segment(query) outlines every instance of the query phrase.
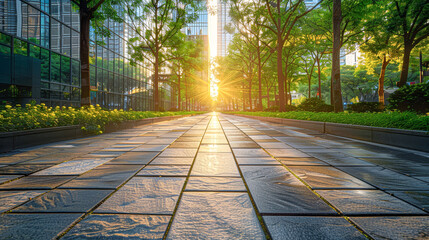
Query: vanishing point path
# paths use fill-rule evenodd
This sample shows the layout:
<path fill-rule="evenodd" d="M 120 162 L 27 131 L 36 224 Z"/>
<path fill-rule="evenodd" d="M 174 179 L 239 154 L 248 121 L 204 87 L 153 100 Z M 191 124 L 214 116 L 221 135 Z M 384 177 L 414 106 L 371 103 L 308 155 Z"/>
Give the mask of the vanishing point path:
<path fill-rule="evenodd" d="M 222 114 L 211 113 L 148 125 L 123 131 L 26 149 L 0 156 L 0 239 L 258 239 L 429 239 L 429 154 L 367 143 L 318 133 L 307 130 Z"/>

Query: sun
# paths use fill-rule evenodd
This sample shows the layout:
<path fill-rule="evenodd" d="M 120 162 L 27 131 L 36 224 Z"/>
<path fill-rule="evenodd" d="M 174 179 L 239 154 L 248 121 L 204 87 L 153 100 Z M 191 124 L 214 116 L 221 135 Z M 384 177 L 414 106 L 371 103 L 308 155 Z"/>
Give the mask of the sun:
<path fill-rule="evenodd" d="M 210 66 L 209 67 L 210 95 L 213 101 L 216 101 L 218 96 L 218 87 L 217 85 L 219 81 L 216 78 L 214 74 L 214 62 L 217 55 L 217 0 L 207 0 L 208 18 L 208 27 L 209 49 L 209 62 Z"/>

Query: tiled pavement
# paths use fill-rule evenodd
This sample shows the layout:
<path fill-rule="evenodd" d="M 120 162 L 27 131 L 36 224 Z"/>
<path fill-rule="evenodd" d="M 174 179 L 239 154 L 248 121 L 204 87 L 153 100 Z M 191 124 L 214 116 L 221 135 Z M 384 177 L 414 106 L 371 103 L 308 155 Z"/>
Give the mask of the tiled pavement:
<path fill-rule="evenodd" d="M 0 156 L 0 226 L 0 239 L 210 239 L 388 239 L 429 239 L 429 154 L 403 150 L 320 134 L 307 130 L 273 124 L 227 115 L 207 114 L 144 126 L 124 131 L 27 149 Z"/>

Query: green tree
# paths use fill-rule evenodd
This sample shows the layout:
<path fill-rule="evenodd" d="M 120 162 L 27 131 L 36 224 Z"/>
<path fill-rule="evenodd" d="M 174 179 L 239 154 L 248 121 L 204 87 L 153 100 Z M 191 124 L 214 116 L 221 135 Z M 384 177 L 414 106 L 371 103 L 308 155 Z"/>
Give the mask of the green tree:
<path fill-rule="evenodd" d="M 138 36 L 130 39 L 132 46 L 132 57 L 137 61 L 144 61 L 144 58 L 152 64 L 154 73 L 152 78 L 153 82 L 154 111 L 158 111 L 160 102 L 159 93 L 159 76 L 160 70 L 167 62 L 168 58 L 167 54 L 170 49 L 176 47 L 172 44 L 176 41 L 178 33 L 188 24 L 191 23 L 197 19 L 196 11 L 202 5 L 197 5 L 201 2 L 190 0 L 155 0 L 151 1 L 141 0 L 131 0 L 125 3 L 125 9 L 131 23 Z"/>

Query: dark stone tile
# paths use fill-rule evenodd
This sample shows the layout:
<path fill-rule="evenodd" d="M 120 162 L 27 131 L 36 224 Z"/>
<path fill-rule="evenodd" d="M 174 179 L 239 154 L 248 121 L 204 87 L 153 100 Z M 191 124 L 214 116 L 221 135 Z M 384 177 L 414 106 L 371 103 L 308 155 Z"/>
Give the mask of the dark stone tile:
<path fill-rule="evenodd" d="M 247 193 L 229 193 L 197 192 L 185 192 L 183 195 L 169 232 L 167 239 L 265 239 L 265 237 Z"/>
<path fill-rule="evenodd" d="M 424 214 L 424 212 L 407 203 L 400 200 L 384 192 L 377 190 L 316 190 L 320 195 L 346 215 L 371 215 L 394 214 Z"/>
<path fill-rule="evenodd" d="M 78 153 L 72 153 L 69 152 L 65 153 L 57 153 L 48 155 L 41 157 L 36 158 L 26 162 L 26 164 L 56 164 L 70 160 L 82 154 Z"/>
<path fill-rule="evenodd" d="M 296 216 L 264 216 L 263 218 L 268 229 L 273 239 L 297 239 L 304 240 L 321 239 L 325 240 L 350 239 L 368 239 L 363 235 L 352 225 L 348 221 L 341 217 L 318 217 Z"/>
<path fill-rule="evenodd" d="M 185 178 L 173 177 L 134 177 L 109 198 L 93 212 L 100 213 L 113 213 L 158 214 L 172 214 L 178 198 L 184 184 Z"/>
<path fill-rule="evenodd" d="M 308 154 L 321 160 L 329 164 L 336 166 L 375 166 L 374 164 L 364 161 L 364 160 L 349 156 L 343 153 L 339 152 L 324 152 L 320 153 L 314 152 L 316 153 L 311 152 L 313 153 L 308 153 Z"/>
<path fill-rule="evenodd" d="M 46 191 L 0 191 L 0 213 L 10 210 L 12 208 L 32 199 L 33 198 L 45 192 Z"/>
<path fill-rule="evenodd" d="M 348 149 L 340 149 L 338 150 L 353 157 L 367 157 L 386 158 L 390 158 L 394 155 L 387 153 L 382 152 L 384 151 L 370 151 L 360 148 L 352 148 Z"/>
<path fill-rule="evenodd" d="M 49 192 L 15 209 L 13 212 L 42 212 L 47 213 L 51 212 L 56 213 L 60 212 L 65 213 L 83 213 L 88 211 L 95 206 L 112 192 L 111 190 L 75 190 L 57 189 Z"/>
<path fill-rule="evenodd" d="M 116 158 L 109 162 L 109 164 L 148 164 L 153 158 L 157 156 L 159 152 L 128 152 Z"/>
<path fill-rule="evenodd" d="M 173 158 L 157 157 L 152 161 L 150 165 L 191 165 L 194 159 L 195 158 Z"/>
<path fill-rule="evenodd" d="M 336 189 L 374 189 L 374 187 L 358 179 L 339 170 L 332 167 L 326 166 L 289 166 L 290 170 L 312 187 L 314 189 Z"/>
<path fill-rule="evenodd" d="M 47 190 L 52 189 L 68 181 L 74 177 L 75 176 L 27 176 L 22 178 L 21 178 L 11 182 L 1 185 L 0 184 L 0 189 L 14 189 L 18 190 L 33 189 L 31 190 L 38 189 L 43 189 Z"/>
<path fill-rule="evenodd" d="M 428 176 L 429 170 L 429 158 L 426 158 L 426 162 L 423 163 L 412 159 L 404 158 L 361 158 L 364 160 L 383 167 L 405 174 L 415 176 Z"/>
<path fill-rule="evenodd" d="M 190 177 L 186 187 L 186 191 L 247 191 L 241 178 L 216 177 Z"/>
<path fill-rule="evenodd" d="M 378 187 L 382 189 L 397 190 L 429 190 L 429 183 L 424 182 L 411 177 L 406 176 L 392 171 L 381 167 L 338 167 L 343 171 L 352 175 L 355 177 L 367 182 Z"/>
<path fill-rule="evenodd" d="M 185 165 L 148 165 L 137 174 L 139 176 L 175 176 L 175 177 L 179 176 L 186 177 L 188 174 L 190 167 L 189 165 L 183 166 Z"/>
<path fill-rule="evenodd" d="M 112 159 L 110 158 L 103 158 L 99 159 L 77 159 L 62 163 L 51 167 L 33 174 L 34 176 L 38 175 L 39 176 L 45 175 L 49 176 L 54 175 L 79 175 L 92 169 L 110 161 Z"/>
<path fill-rule="evenodd" d="M 67 183 L 61 186 L 60 188 L 78 188 L 87 189 L 91 188 L 100 189 L 115 189 L 136 173 L 141 168 L 145 165 L 103 165 L 78 177 Z"/>
<path fill-rule="evenodd" d="M 293 166 L 298 165 L 296 166 L 305 165 L 317 165 L 324 166 L 328 165 L 328 164 L 316 158 L 308 157 L 306 158 L 276 158 L 279 160 L 284 164 L 288 166 Z"/>
<path fill-rule="evenodd" d="M 427 216 L 417 217 L 419 216 L 411 217 L 404 217 L 393 216 L 391 217 L 353 217 L 350 219 L 354 222 L 373 238 L 378 240 L 379 239 L 427 239 L 429 235 L 429 219 Z"/>
<path fill-rule="evenodd" d="M 262 148 L 277 149 L 288 149 L 292 148 L 292 147 L 284 143 L 280 142 L 258 142 L 258 143 Z"/>
<path fill-rule="evenodd" d="M 132 150 L 132 152 L 159 152 L 164 150 L 169 145 L 152 145 L 144 144 Z M 153 144 L 152 141 L 151 144 Z"/>
<path fill-rule="evenodd" d="M 7 182 L 12 180 L 23 176 L 24 175 L 0 175 L 0 184 Z"/>
<path fill-rule="evenodd" d="M 270 157 L 268 158 L 261 157 L 259 158 L 237 158 L 237 161 L 239 165 L 281 165 L 281 163 L 275 159 Z"/>
<path fill-rule="evenodd" d="M 0 216 L 0 239 L 18 239 L 23 240 L 46 239 L 54 239 L 58 235 L 65 230 L 82 215 L 80 214 L 5 214 Z"/>
<path fill-rule="evenodd" d="M 239 177 L 240 175 L 232 153 L 198 153 L 193 167 L 191 173 L 192 176 L 213 176 L 222 177 L 220 176 L 229 177 Z"/>
<path fill-rule="evenodd" d="M 336 214 L 336 212 L 312 192 L 301 182 L 290 173 L 283 166 L 240 166 L 247 184 L 259 210 L 262 213 L 289 214 Z"/>
<path fill-rule="evenodd" d="M 5 167 L 0 168 L 0 174 L 4 174 L 23 175 L 28 175 L 35 172 L 39 171 L 46 168 L 50 167 L 51 165 L 42 164 L 44 165 L 31 164 L 18 164 L 16 165 L 12 165 Z"/>
<path fill-rule="evenodd" d="M 162 239 L 167 227 L 171 216 L 143 215 L 129 215 L 131 214 L 123 215 L 119 214 L 111 215 L 104 215 L 92 214 L 85 218 L 70 230 L 62 239 L 137 239 Z"/>
<path fill-rule="evenodd" d="M 278 149 L 274 148 L 276 149 L 265 149 L 268 153 L 277 158 L 284 157 L 297 157 L 301 158 L 306 157 L 310 157 L 309 155 L 298 150 L 294 149 Z"/>
<path fill-rule="evenodd" d="M 429 211 L 429 191 L 388 191 L 391 193 L 395 196 L 416 206 L 427 211 Z"/>

